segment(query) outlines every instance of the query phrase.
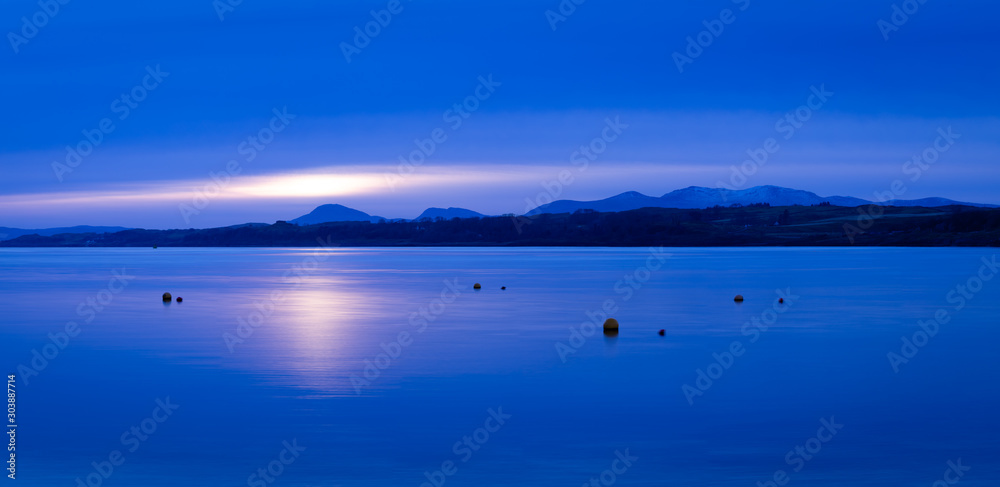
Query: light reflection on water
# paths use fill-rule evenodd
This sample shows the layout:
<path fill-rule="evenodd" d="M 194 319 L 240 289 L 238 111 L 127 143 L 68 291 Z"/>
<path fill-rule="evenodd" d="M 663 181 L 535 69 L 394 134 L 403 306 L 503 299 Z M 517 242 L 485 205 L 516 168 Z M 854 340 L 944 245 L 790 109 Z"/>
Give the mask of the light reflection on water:
<path fill-rule="evenodd" d="M 120 432 L 148 415 L 156 397 L 169 396 L 184 405 L 104 485 L 243 485 L 249 474 L 273 459 L 283 441 L 295 437 L 310 449 L 278 480 L 283 485 L 420 485 L 426 472 L 455 457 L 451 446 L 484 422 L 488 408 L 502 407 L 514 417 L 447 481 L 449 485 L 581 485 L 608 467 L 616 449 L 628 448 L 642 459 L 618 480 L 621 485 L 753 485 L 785 467 L 784 454 L 813 435 L 820 419 L 834 414 L 846 428 L 793 478 L 794 485 L 929 485 L 958 456 L 975 468 L 962 485 L 996 485 L 999 367 L 994 359 L 1000 281 L 988 283 L 897 375 L 885 357 L 947 302 L 948 290 L 972 276 L 993 249 L 666 249 L 672 256 L 641 285 L 619 284 L 649 260 L 648 249 L 437 249 L 22 249 L 0 250 L 0 348 L 5 373 L 14 371 L 70 320 L 80 321 L 81 333 L 20 391 L 23 455 L 19 468 L 26 485 L 70 485 L 119 444 Z M 747 351 L 690 406 L 680 389 L 737 340 Z M 561 360 L 559 347 L 610 299 L 621 326 L 619 336 L 587 335 Z M 801 297 L 752 344 L 742 326 L 771 307 L 780 287 Z M 104 290 L 116 268 L 136 277 L 86 324 L 77 312 L 80 303 Z M 167 290 L 185 300 L 164 305 L 158 296 Z M 225 334 L 241 337 L 229 351 Z M 748 298 L 741 306 L 731 300 L 736 293 Z"/>

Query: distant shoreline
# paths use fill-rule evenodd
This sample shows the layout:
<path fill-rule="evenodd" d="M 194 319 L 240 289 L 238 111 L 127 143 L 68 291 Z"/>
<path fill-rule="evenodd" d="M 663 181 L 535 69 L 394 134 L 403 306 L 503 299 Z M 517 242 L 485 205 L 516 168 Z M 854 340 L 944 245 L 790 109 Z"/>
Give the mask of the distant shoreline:
<path fill-rule="evenodd" d="M 704 209 L 645 208 L 619 212 L 598 212 L 583 210 L 572 213 L 384 222 L 334 222 L 303 226 L 280 221 L 270 225 L 249 225 L 204 229 L 147 230 L 135 229 L 109 233 L 67 233 L 48 236 L 28 235 L 0 242 L 0 248 L 69 247 L 318 247 L 638 247 L 653 246 L 676 247 L 829 247 L 852 246 L 929 247 L 1000 247 L 1000 209 L 954 205 L 942 208 L 874 206 L 845 207 L 827 205 L 772 207 L 764 204 L 746 207 L 719 207 Z"/>

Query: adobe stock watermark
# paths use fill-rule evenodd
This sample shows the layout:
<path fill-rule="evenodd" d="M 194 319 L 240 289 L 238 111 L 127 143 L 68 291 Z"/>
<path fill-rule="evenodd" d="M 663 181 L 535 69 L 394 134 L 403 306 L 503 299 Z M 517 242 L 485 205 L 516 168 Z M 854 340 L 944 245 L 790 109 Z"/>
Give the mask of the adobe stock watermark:
<path fill-rule="evenodd" d="M 734 165 L 730 167 L 731 173 L 728 184 L 723 181 L 717 181 L 716 186 L 725 201 L 726 193 L 723 189 L 733 191 L 743 188 L 747 183 L 748 179 L 756 174 L 758 170 L 766 164 L 771 156 L 779 151 L 781 147 L 777 137 L 768 137 L 758 147 L 746 149 L 746 154 L 750 157 L 743 161 L 739 167 Z M 782 140 L 789 141 L 805 123 L 812 119 L 815 112 L 819 110 L 833 97 L 834 93 L 826 90 L 824 83 L 817 88 L 815 85 L 810 87 L 811 94 L 807 97 L 806 102 L 795 109 L 788 112 L 774 123 L 774 129 L 780 136 Z"/>
<path fill-rule="evenodd" d="M 63 6 L 68 5 L 71 0 L 39 0 L 37 3 L 40 9 L 32 14 L 30 17 L 26 16 L 21 18 L 21 25 L 20 34 L 10 30 L 7 36 L 10 44 L 15 54 L 20 53 L 20 46 L 30 43 L 28 42 L 37 36 L 42 28 L 46 26 L 49 22 L 61 12 Z"/>
<path fill-rule="evenodd" d="M 164 423 L 181 406 L 171 403 L 169 396 L 164 399 L 156 399 L 156 405 L 149 416 L 127 430 L 120 437 L 120 441 L 123 447 L 127 447 L 129 453 L 133 453 L 157 431 L 160 424 Z M 85 480 L 79 477 L 75 478 L 77 487 L 99 487 L 115 472 L 115 468 L 125 463 L 125 456 L 122 451 L 116 449 L 109 453 L 106 460 L 91 463 L 92 471 L 85 476 Z"/>
<path fill-rule="evenodd" d="M 557 30 L 559 22 L 564 22 L 572 15 L 576 12 L 578 6 L 582 5 L 587 0 L 561 0 L 555 10 L 547 9 L 544 13 L 544 15 L 549 24 L 552 31 Z"/>
<path fill-rule="evenodd" d="M 712 354 L 712 361 L 704 370 L 700 368 L 696 369 L 695 374 L 694 387 L 686 383 L 681 386 L 681 392 L 691 407 L 694 403 L 694 398 L 702 396 L 734 365 L 737 359 L 745 354 L 747 349 L 742 340 L 733 340 L 727 348 L 720 353 L 716 352 Z M 766 309 L 757 317 L 753 317 L 741 326 L 741 336 L 748 337 L 747 344 L 757 343 L 763 333 L 776 323 L 780 315 L 788 311 L 802 296 L 793 294 L 789 288 L 776 290 L 776 296 L 770 308 Z"/>
<path fill-rule="evenodd" d="M 855 223 L 845 223 L 843 227 L 845 235 L 849 240 L 851 244 L 855 244 L 855 237 L 864 233 L 872 227 L 875 221 L 883 216 L 885 211 L 883 204 L 899 198 L 909 189 L 902 179 L 895 179 L 890 185 L 888 190 L 874 193 L 874 204 L 857 207 L 858 215 Z M 932 144 L 916 155 L 910 160 L 903 163 L 901 169 L 904 174 L 910 175 L 910 182 L 915 182 L 919 180 L 925 171 L 929 170 L 940 158 L 942 154 L 948 152 L 961 136 L 949 126 L 947 129 L 937 128 L 938 135 Z"/>
<path fill-rule="evenodd" d="M 95 128 L 82 130 L 83 138 L 74 145 L 66 145 L 66 157 L 62 162 L 52 161 L 51 166 L 58 181 L 63 183 L 65 175 L 71 173 L 98 147 L 102 144 L 106 137 L 116 130 L 115 121 L 110 117 L 105 117 L 98 121 Z M 145 74 L 140 82 L 128 91 L 113 100 L 110 104 L 111 113 L 117 114 L 118 121 L 126 120 L 152 92 L 157 89 L 170 73 L 162 71 L 158 63 L 155 67 L 145 66 Z"/>
<path fill-rule="evenodd" d="M 461 440 L 455 442 L 452 447 L 452 452 L 458 460 L 446 460 L 442 462 L 440 468 L 432 472 L 428 471 L 423 472 L 426 479 L 419 487 L 442 487 L 450 477 L 455 475 L 459 469 L 459 464 L 468 462 L 489 440 L 493 434 L 499 431 L 513 415 L 502 412 L 502 406 L 495 409 L 491 408 L 487 410 L 487 416 L 482 426 L 474 429 L 470 435 L 463 436 Z"/>
<path fill-rule="evenodd" d="M 909 21 L 911 16 L 915 14 L 919 11 L 921 5 L 925 4 L 928 0 L 904 0 L 901 7 L 894 3 L 891 9 L 891 13 L 888 20 L 880 19 L 876 22 L 876 26 L 879 30 L 885 41 L 889 41 L 889 33 L 899 31 L 901 27 Z"/>
<path fill-rule="evenodd" d="M 726 26 L 736 21 L 736 14 L 732 9 L 726 8 L 720 11 L 717 18 L 703 21 L 702 25 L 706 28 L 695 35 L 686 37 L 687 42 L 683 54 L 678 51 L 673 51 L 672 58 L 678 70 L 682 75 L 685 65 L 691 64 L 704 53 L 704 50 L 710 46 L 724 33 Z M 750 5 L 750 0 L 730 0 L 738 6 L 740 12 L 745 11 Z"/>
<path fill-rule="evenodd" d="M 824 418 L 820 420 L 821 425 L 814 436 L 805 441 L 803 445 L 797 445 L 786 453 L 784 457 L 785 463 L 792 468 L 792 473 L 798 473 L 805 467 L 806 463 L 812 460 L 822 449 L 824 445 L 831 441 L 844 426 L 835 422 L 835 418 L 832 416 L 828 419 Z M 778 469 L 773 474 L 770 480 L 756 482 L 757 487 L 778 487 L 786 485 L 790 480 L 790 474 L 783 469 Z"/>
<path fill-rule="evenodd" d="M 581 484 L 581 487 L 599 487 L 601 486 L 608 487 L 615 484 L 618 480 L 618 476 L 623 475 L 640 458 L 630 455 L 629 449 L 625 449 L 624 453 L 618 450 L 614 452 L 616 457 L 611 463 L 610 467 L 601 472 L 598 476 L 592 478 L 587 482 Z"/>
<path fill-rule="evenodd" d="M 225 20 L 225 15 L 234 12 L 236 7 L 242 4 L 244 0 L 213 0 L 212 6 L 220 22 Z"/>
<path fill-rule="evenodd" d="M 439 296 L 430 300 L 426 306 L 421 306 L 417 311 L 411 312 L 408 318 L 408 324 L 414 328 L 414 333 L 404 330 L 399 332 L 394 339 L 387 343 L 380 343 L 381 352 L 372 359 L 363 359 L 364 367 L 361 375 L 351 374 L 350 379 L 356 395 L 360 395 L 363 387 L 370 386 L 372 382 L 379 378 L 382 372 L 390 367 L 394 361 L 400 357 L 403 351 L 409 347 L 413 342 L 414 335 L 420 335 L 427 329 L 428 325 L 443 315 L 447 308 L 451 304 L 463 294 L 456 278 L 449 280 L 444 280 L 444 286 Z"/>
<path fill-rule="evenodd" d="M 902 344 L 898 353 L 894 351 L 888 352 L 887 357 L 890 365 L 894 372 L 898 373 L 901 365 L 906 364 L 939 333 L 941 325 L 949 323 L 951 319 L 951 313 L 961 311 L 985 287 L 985 283 L 993 279 L 998 273 L 997 255 L 993 254 L 989 260 L 985 257 L 981 257 L 982 264 L 977 271 L 964 282 L 953 287 L 945 296 L 946 302 L 953 305 L 951 310 L 943 307 L 936 310 L 932 319 L 917 322 L 920 329 L 908 335 L 901 337 Z"/>
<path fill-rule="evenodd" d="M 286 299 L 286 292 L 279 290 L 273 290 L 268 296 L 266 300 L 255 300 L 253 304 L 255 309 L 244 318 L 240 316 L 236 317 L 237 325 L 233 332 L 224 332 L 222 338 L 230 354 L 234 353 L 236 345 L 242 344 L 254 334 L 255 330 L 264 324 L 273 314 L 277 306 Z M 285 271 L 282 277 L 282 283 L 291 284 L 291 289 L 296 289 L 304 283 L 306 278 L 317 272 L 321 264 L 330 258 L 331 251 L 334 246 L 330 234 L 324 240 L 318 237 L 317 241 L 323 251 L 315 255 L 309 255 L 303 258 L 302 262 Z"/>
<path fill-rule="evenodd" d="M 6 464 L 7 477 L 12 480 L 16 480 L 17 463 L 17 427 L 18 423 L 17 418 L 17 402 L 16 379 L 14 374 L 7 375 L 7 401 L 6 418 L 7 450 L 9 454 Z"/>
<path fill-rule="evenodd" d="M 395 191 L 397 185 L 415 172 L 416 168 L 422 165 L 429 157 L 435 153 L 439 146 L 447 141 L 449 137 L 449 131 L 454 132 L 460 129 L 471 115 L 481 107 L 481 103 L 490 98 L 502 82 L 493 80 L 493 73 L 486 76 L 478 76 L 478 85 L 474 88 L 473 93 L 443 112 L 442 119 L 445 125 L 433 129 L 427 138 L 422 139 L 418 138 L 414 139 L 415 148 L 406 155 L 397 156 L 399 161 L 395 174 L 389 173 L 384 173 L 384 179 L 390 190 Z"/>
<path fill-rule="evenodd" d="M 966 473 L 970 471 L 972 467 L 962 465 L 962 459 L 959 458 L 953 461 L 947 461 L 947 468 L 944 472 L 941 479 L 936 481 L 932 485 L 932 487 L 948 487 L 956 484 L 964 477 Z"/>
<path fill-rule="evenodd" d="M 179 203 L 178 209 L 186 224 L 190 224 L 192 217 L 199 215 L 207 208 L 212 199 L 216 198 L 231 185 L 233 178 L 244 171 L 241 164 L 236 158 L 228 161 L 223 171 L 215 172 L 210 171 L 208 175 L 211 180 L 200 188 L 195 188 L 190 203 Z M 274 141 L 277 135 L 285 130 L 297 116 L 288 112 L 287 105 L 280 110 L 276 108 L 271 109 L 273 114 L 267 125 L 261 128 L 254 134 L 247 137 L 237 145 L 237 153 L 243 156 L 243 163 L 250 163 Z"/>
<path fill-rule="evenodd" d="M 599 136 L 593 138 L 589 143 L 582 145 L 568 156 L 570 163 L 576 170 L 577 176 L 589 168 L 590 162 L 594 161 L 608 149 L 609 144 L 614 143 L 629 126 L 620 121 L 620 116 L 616 116 L 614 120 L 609 117 L 605 119 L 605 125 L 601 130 Z M 562 194 L 564 189 L 575 182 L 575 175 L 568 169 L 563 169 L 557 175 L 555 179 L 540 182 L 543 189 L 534 198 L 526 197 L 524 214 L 510 216 L 519 235 L 523 232 L 523 227 L 533 222 L 537 215 L 526 215 L 533 209 L 553 202 Z"/>
<path fill-rule="evenodd" d="M 616 298 L 608 298 L 602 303 L 601 307 L 595 310 L 585 312 L 587 319 L 575 327 L 571 326 L 568 339 L 566 343 L 560 341 L 555 343 L 555 349 L 562 363 L 566 363 L 569 356 L 576 353 L 582 348 L 589 338 L 596 334 L 610 314 L 615 313 L 620 309 Z M 621 295 L 621 304 L 627 303 L 643 285 L 651 279 L 653 272 L 658 271 L 671 256 L 661 247 L 655 248 L 649 248 L 649 253 L 644 264 L 637 267 L 614 284 L 613 289 L 616 295 Z"/>
<path fill-rule="evenodd" d="M 25 386 L 29 384 L 29 377 L 36 376 L 58 357 L 63 350 L 70 344 L 71 340 L 81 334 L 80 323 L 76 321 L 68 321 L 60 332 L 46 334 L 50 342 L 42 346 L 40 352 L 37 348 L 31 350 L 32 357 L 27 365 L 19 364 L 17 368 L 17 373 Z M 114 301 L 114 297 L 122 292 L 136 276 L 127 274 L 126 268 L 111 271 L 112 276 L 105 288 L 81 301 L 76 309 L 77 316 L 82 320 L 84 325 L 90 324 L 97 316 L 101 312 Z"/>
<path fill-rule="evenodd" d="M 389 0 L 385 8 L 377 11 L 372 9 L 369 15 L 373 18 L 366 22 L 363 27 L 359 25 L 354 27 L 355 34 L 351 43 L 341 42 L 339 46 L 346 61 L 350 63 L 352 60 L 351 56 L 360 54 L 362 50 L 369 46 L 373 39 L 380 35 L 383 29 L 387 27 L 391 22 L 394 15 L 397 15 L 403 11 L 405 7 L 400 0 Z M 406 0 L 407 3 L 413 0 Z"/>
<path fill-rule="evenodd" d="M 275 482 L 277 478 L 285 472 L 285 468 L 295 462 L 301 454 L 306 448 L 297 444 L 297 438 L 290 441 L 282 441 L 282 448 L 278 453 L 276 459 L 268 463 L 265 468 L 260 468 L 254 473 L 248 476 L 246 484 L 250 487 L 264 487 Z"/>

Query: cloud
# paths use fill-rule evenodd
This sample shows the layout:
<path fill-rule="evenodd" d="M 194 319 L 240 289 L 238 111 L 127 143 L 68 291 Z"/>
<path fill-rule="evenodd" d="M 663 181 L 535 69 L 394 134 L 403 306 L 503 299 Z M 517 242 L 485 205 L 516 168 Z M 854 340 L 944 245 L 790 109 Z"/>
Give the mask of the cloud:
<path fill-rule="evenodd" d="M 48 172 L 48 162 L 37 153 L 0 156 L 0 164 L 11 166 L 0 201 L 1 226 L 26 221 L 31 227 L 87 223 L 158 227 L 202 227 L 294 218 L 323 203 L 340 203 L 380 216 L 412 218 L 429 206 L 461 206 L 488 214 L 519 213 L 568 170 L 574 182 L 560 185 L 555 198 L 591 200 L 633 190 L 656 196 L 689 185 L 715 187 L 769 138 L 777 138 L 781 148 L 749 178 L 747 185 L 776 184 L 831 195 L 869 197 L 902 176 L 901 166 L 933 142 L 937 128 L 951 126 L 964 137 L 916 184 L 909 185 L 913 197 L 936 196 L 991 203 L 1000 169 L 994 162 L 1000 151 L 1000 120 L 993 118 L 858 117 L 825 108 L 817 111 L 787 140 L 774 124 L 806 99 L 807 89 L 782 112 L 599 111 L 479 113 L 417 166 L 401 167 L 401 160 L 441 121 L 438 116 L 371 115 L 360 121 L 350 117 L 296 120 L 298 133 L 286 132 L 253 161 L 241 160 L 233 142 L 174 139 L 109 149 L 80 165 L 67 183 L 58 184 Z M 629 127 L 581 172 L 573 156 L 600 136 L 609 119 L 619 119 Z M 221 174 L 233 159 L 241 169 L 216 191 L 211 174 Z M 200 194 L 208 195 L 194 218 L 183 219 L 178 205 L 193 205 Z M 35 165 L 23 163 L 28 157 L 41 160 Z"/>

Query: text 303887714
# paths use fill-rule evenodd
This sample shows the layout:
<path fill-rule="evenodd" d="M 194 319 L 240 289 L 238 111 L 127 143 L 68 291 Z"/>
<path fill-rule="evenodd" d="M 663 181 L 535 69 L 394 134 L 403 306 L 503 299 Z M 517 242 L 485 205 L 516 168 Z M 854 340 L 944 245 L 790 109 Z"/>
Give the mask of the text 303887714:
<path fill-rule="evenodd" d="M 7 449 L 9 456 L 7 462 L 7 477 L 11 479 L 16 479 L 16 462 L 15 458 L 16 434 L 16 414 L 15 374 L 7 375 L 7 398 L 7 428 L 8 442 Z"/>

